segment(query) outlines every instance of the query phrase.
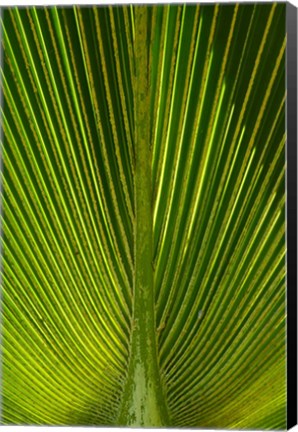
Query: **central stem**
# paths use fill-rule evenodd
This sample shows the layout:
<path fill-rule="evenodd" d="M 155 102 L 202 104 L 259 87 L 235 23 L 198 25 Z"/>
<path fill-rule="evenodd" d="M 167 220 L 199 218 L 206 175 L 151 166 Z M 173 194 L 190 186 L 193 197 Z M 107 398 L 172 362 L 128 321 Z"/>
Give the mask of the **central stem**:
<path fill-rule="evenodd" d="M 151 157 L 149 133 L 150 124 L 148 111 L 149 107 L 148 45 L 148 6 L 136 6 L 135 11 L 135 80 L 134 91 L 135 113 L 135 225 L 134 240 L 135 262 L 133 322 L 130 359 L 127 379 L 124 389 L 122 404 L 120 409 L 119 424 L 129 426 L 166 426 L 168 422 L 166 405 L 164 400 L 158 365 L 155 323 L 154 292 L 152 261 L 152 215 L 151 200 L 152 196 L 151 189 Z"/>

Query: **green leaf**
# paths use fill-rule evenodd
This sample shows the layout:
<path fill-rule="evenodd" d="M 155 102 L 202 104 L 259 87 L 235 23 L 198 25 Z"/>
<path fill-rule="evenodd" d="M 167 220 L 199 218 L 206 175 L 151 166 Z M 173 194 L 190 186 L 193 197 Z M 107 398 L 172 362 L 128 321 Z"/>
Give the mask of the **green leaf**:
<path fill-rule="evenodd" d="M 2 424 L 17 424 L 158 426 L 251 429 L 282 429 L 286 428 L 285 191 L 285 4 L 188 5 L 48 8 L 5 8 L 2 15 L 4 58 L 1 79 L 4 103 L 2 108 L 3 198 L 3 359 Z"/>

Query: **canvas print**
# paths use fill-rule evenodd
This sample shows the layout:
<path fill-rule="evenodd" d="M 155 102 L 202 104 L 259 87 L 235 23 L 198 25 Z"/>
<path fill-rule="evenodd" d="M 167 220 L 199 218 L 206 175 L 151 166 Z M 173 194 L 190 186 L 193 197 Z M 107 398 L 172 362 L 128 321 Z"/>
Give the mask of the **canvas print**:
<path fill-rule="evenodd" d="M 286 3 L 233 3 L 229 4 L 140 5 L 47 7 L 9 7 L 2 9 L 1 127 L 2 133 L 2 346 L 1 423 L 5 425 L 65 425 L 242 429 L 286 429 L 286 192 Z"/>

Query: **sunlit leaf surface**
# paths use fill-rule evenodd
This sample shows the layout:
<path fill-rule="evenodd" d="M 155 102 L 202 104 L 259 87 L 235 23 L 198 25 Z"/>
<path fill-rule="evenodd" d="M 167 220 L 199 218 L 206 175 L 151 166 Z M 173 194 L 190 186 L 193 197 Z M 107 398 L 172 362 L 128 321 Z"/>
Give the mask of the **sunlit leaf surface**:
<path fill-rule="evenodd" d="M 125 394 L 125 383 L 129 376 L 131 337 L 136 314 L 150 313 L 155 326 L 159 372 L 169 426 L 198 427 L 281 429 L 286 426 L 285 334 L 285 4 L 256 4 L 164 6 L 147 7 L 148 31 L 143 48 L 148 55 L 144 77 L 149 77 L 147 146 L 152 159 L 149 177 L 149 212 L 153 227 L 152 252 L 145 265 L 153 279 L 155 309 L 148 312 L 135 303 L 135 237 L 140 230 L 135 218 L 136 194 L 136 174 L 139 124 L 137 72 L 140 68 L 136 46 L 142 46 L 136 23 L 137 7 L 9 8 L 2 13 L 4 56 L 2 75 L 3 183 L 3 351 L 2 424 L 45 424 L 116 425 Z"/>

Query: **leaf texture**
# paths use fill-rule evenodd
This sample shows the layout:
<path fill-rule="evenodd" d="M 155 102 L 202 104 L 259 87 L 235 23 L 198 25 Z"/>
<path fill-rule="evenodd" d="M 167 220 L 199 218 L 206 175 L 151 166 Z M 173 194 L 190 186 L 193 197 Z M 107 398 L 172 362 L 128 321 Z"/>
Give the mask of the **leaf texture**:
<path fill-rule="evenodd" d="M 285 4 L 233 4 L 227 5 L 168 5 L 148 7 L 147 66 L 149 93 L 147 112 L 151 171 L 152 256 L 147 263 L 153 278 L 157 360 L 170 426 L 187 427 L 284 429 L 286 424 L 285 200 Z M 139 150 L 135 137 L 139 119 L 135 96 L 137 63 L 135 26 L 136 6 L 113 7 L 33 8 L 6 8 L 2 15 L 4 61 L 1 80 L 4 102 L 2 109 L 3 197 L 3 401 L 2 424 L 113 425 L 117 423 L 129 371 L 132 332 L 135 325 L 134 286 L 136 260 L 134 242 L 136 231 L 136 162 Z"/>

